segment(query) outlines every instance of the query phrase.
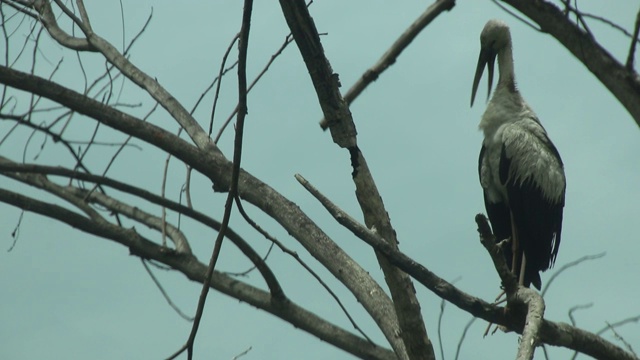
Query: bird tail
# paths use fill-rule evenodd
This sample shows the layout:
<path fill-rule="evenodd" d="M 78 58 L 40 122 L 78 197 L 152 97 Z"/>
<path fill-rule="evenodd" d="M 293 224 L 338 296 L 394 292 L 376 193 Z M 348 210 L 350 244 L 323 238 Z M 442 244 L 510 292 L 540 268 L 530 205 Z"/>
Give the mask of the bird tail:
<path fill-rule="evenodd" d="M 524 282 L 524 286 L 528 287 L 532 284 L 536 289 L 540 291 L 541 289 L 541 280 L 539 272 L 534 268 L 530 267 L 527 266 L 525 270 Z"/>

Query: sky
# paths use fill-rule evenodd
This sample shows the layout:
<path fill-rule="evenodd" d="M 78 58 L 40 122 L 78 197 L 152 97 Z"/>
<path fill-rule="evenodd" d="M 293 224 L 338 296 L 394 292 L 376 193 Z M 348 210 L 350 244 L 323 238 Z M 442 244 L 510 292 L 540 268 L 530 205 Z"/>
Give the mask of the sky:
<path fill-rule="evenodd" d="M 623 319 L 640 315 L 640 263 L 637 224 L 640 200 L 640 132 L 634 120 L 600 82 L 551 36 L 536 32 L 489 1 L 459 1 L 453 10 L 439 16 L 376 82 L 350 106 L 358 132 L 358 145 L 366 157 L 399 238 L 401 250 L 464 291 L 490 301 L 499 293 L 499 280 L 488 255 L 478 241 L 474 216 L 485 209 L 477 176 L 477 162 L 482 136 L 477 126 L 484 109 L 485 81 L 480 87 L 474 108 L 469 107 L 471 87 L 479 50 L 479 34 L 487 20 L 499 17 L 511 26 L 517 84 L 523 96 L 538 115 L 563 158 L 568 183 L 562 240 L 555 268 L 541 275 L 544 286 L 555 269 L 584 256 L 605 253 L 604 257 L 571 268 L 556 279 L 546 295 L 546 320 L 569 322 L 568 311 L 579 304 L 591 306 L 573 313 L 578 326 L 594 332 Z M 20 219 L 20 210 L 0 203 L 0 287 L 3 301 L 0 312 L 0 359 L 77 358 L 110 359 L 158 359 L 168 357 L 186 341 L 191 326 L 171 309 L 138 259 L 125 248 L 28 212 L 23 216 L 15 244 L 11 234 Z M 384 282 L 372 250 L 338 225 L 293 178 L 298 172 L 351 215 L 361 220 L 352 182 L 348 152 L 337 147 L 318 125 L 322 115 L 308 74 L 297 48 L 291 43 L 249 95 L 242 167 L 299 205 L 330 236 L 379 281 Z M 240 26 L 242 7 L 239 1 L 193 1 L 187 6 L 171 1 L 135 1 L 86 3 L 94 30 L 120 49 L 132 38 L 153 10 L 152 21 L 131 52 L 130 60 L 158 81 L 190 110 L 217 72 L 223 53 Z M 349 359 L 353 357 L 270 315 L 212 290 L 196 342 L 196 358 L 230 359 L 250 348 L 244 359 Z M 334 72 L 339 74 L 344 92 L 369 68 L 428 5 L 423 1 L 348 1 L 315 1 L 310 9 Z M 267 261 L 293 301 L 347 329 L 352 328 L 334 301 L 292 258 L 275 249 Z M 248 77 L 255 78 L 289 32 L 277 2 L 255 1 L 248 54 Z M 135 147 L 127 147 L 109 171 L 109 175 L 160 193 L 165 156 L 138 140 Z M 387 346 L 382 335 L 352 296 L 275 222 L 248 206 L 249 213 L 329 282 L 356 320 L 377 343 Z M 0 146 L 0 155 L 17 161 L 72 166 L 68 153 L 49 139 L 41 152 L 42 136 L 19 130 Z M 517 335 L 499 332 L 483 339 L 486 322 L 477 320 L 467 333 L 459 359 L 513 358 L 517 348 Z M 84 85 L 76 56 L 42 36 L 36 71 L 46 78 L 61 57 L 65 59 L 53 79 L 80 92 Z M 174 301 L 186 314 L 194 314 L 200 287 L 179 273 L 154 269 L 154 273 Z M 442 348 L 446 359 L 453 359 L 462 331 L 471 316 L 448 304 L 443 315 Z M 634 2 L 584 3 L 581 10 L 603 16 L 631 30 L 638 8 Z M 207 179 L 194 176 L 194 206 L 220 220 L 225 194 L 212 194 Z M 630 40 L 609 26 L 590 19 L 589 25 L 598 40 L 618 59 L 626 59 Z M 437 322 L 441 300 L 416 283 L 425 322 L 440 359 Z M 115 81 L 120 103 L 137 105 L 125 110 L 143 117 L 154 103 L 134 85 Z M 207 261 L 216 234 L 185 220 L 183 227 L 199 260 Z M 236 105 L 235 69 L 224 78 L 215 123 L 216 130 Z M 237 273 L 251 266 L 232 245 L 224 243 L 218 269 Z M 264 254 L 270 243 L 247 226 L 235 212 L 230 225 Z M 167 196 L 177 200 L 185 177 L 184 167 L 173 160 L 169 168 Z M 88 153 L 93 172 L 102 172 L 116 149 L 105 145 Z M 87 140 L 95 122 L 77 116 L 67 133 L 70 139 Z M 640 348 L 640 324 L 633 323 L 615 329 L 637 352 Z M 96 54 L 82 55 L 88 79 L 101 75 L 105 65 Z M 177 125 L 160 109 L 148 120 L 175 133 Z M 194 116 L 208 127 L 212 97 L 208 94 Z M 0 186 L 47 199 L 43 194 L 3 177 Z M 102 128 L 98 138 L 103 141 L 124 141 L 124 135 Z M 233 131 L 226 131 L 219 146 L 231 158 Z M 550 359 L 570 358 L 569 350 L 549 347 Z M 30 54 L 12 66 L 25 72 L 31 68 Z M 265 288 L 259 274 L 252 273 L 242 281 Z M 26 37 L 28 21 L 13 36 Z M 14 124 L 0 121 L 0 136 Z M 28 104 L 28 97 L 18 94 L 19 107 Z M 609 331 L 604 337 L 622 346 Z M 139 205 L 159 215 L 158 207 Z M 11 45 L 11 57 L 18 53 L 17 45 Z"/>

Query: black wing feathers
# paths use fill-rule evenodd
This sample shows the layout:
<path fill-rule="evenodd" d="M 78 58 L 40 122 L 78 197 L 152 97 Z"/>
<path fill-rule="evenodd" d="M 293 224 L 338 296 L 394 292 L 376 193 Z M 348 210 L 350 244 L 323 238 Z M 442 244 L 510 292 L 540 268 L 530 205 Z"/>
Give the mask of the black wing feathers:
<path fill-rule="evenodd" d="M 516 182 L 514 176 L 509 176 L 510 165 L 512 160 L 507 155 L 503 144 L 499 170 L 501 182 L 506 186 L 510 209 L 518 234 L 519 243 L 525 254 L 526 262 L 524 281 L 527 287 L 531 282 L 539 290 L 541 285 L 540 277 L 538 272 L 546 270 L 553 265 L 559 247 L 562 221 L 562 211 L 564 204 L 564 195 L 559 203 L 546 199 L 539 185 L 529 178 Z M 550 148 L 560 159 L 556 149 L 551 144 Z"/>
<path fill-rule="evenodd" d="M 491 223 L 492 230 L 497 242 L 510 238 L 512 234 L 509 208 L 505 202 L 493 203 L 489 202 L 486 191 L 483 191 L 485 207 L 488 216 Z M 509 268 L 512 268 L 512 257 L 511 242 L 504 243 L 504 247 L 502 248 L 505 259 Z M 478 168 L 479 177 L 482 177 L 481 173 L 483 158 L 485 154 L 485 148 L 483 145 L 480 152 Z"/>

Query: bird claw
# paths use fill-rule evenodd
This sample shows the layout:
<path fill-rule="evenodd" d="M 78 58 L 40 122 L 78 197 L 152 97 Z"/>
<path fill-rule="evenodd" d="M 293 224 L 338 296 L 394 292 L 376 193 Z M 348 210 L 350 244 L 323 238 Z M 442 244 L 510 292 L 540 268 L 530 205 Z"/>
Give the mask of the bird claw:
<path fill-rule="evenodd" d="M 498 248 L 502 249 L 507 245 L 511 243 L 511 237 L 508 237 L 498 242 L 496 245 Z"/>

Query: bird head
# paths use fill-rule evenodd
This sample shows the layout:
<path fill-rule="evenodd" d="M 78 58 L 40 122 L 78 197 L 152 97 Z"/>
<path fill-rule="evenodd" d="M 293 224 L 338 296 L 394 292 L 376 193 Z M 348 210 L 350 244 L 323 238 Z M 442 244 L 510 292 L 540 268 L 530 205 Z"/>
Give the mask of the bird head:
<path fill-rule="evenodd" d="M 471 107 L 473 104 L 479 83 L 484 71 L 484 67 L 488 65 L 488 86 L 487 101 L 491 93 L 492 86 L 494 65 L 497 54 L 503 49 L 511 45 L 511 37 L 507 24 L 499 20 L 489 20 L 485 26 L 480 36 L 481 48 L 473 83 L 471 101 Z"/>

